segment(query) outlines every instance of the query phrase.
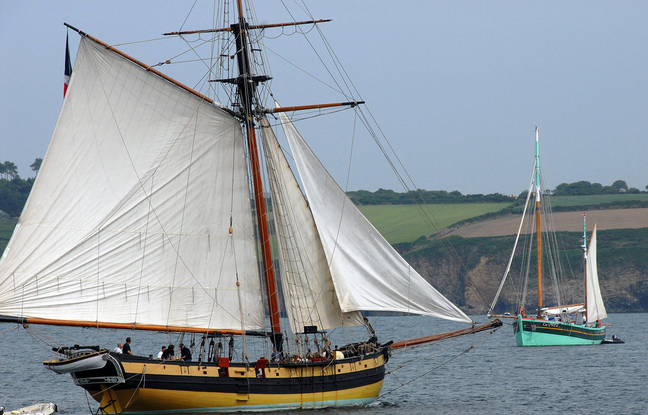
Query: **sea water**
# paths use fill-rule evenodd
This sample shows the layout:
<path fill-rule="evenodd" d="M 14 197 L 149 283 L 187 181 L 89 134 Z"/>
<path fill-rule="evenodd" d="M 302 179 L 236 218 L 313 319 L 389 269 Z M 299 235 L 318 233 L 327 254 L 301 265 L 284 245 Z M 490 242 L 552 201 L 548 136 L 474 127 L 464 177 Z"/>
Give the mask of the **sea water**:
<path fill-rule="evenodd" d="M 290 414 L 595 414 L 605 413 L 626 414 L 648 414 L 648 346 L 644 328 L 648 326 L 648 314 L 611 314 L 606 322 L 613 324 L 607 331 L 608 338 L 615 334 L 627 343 L 595 346 L 516 347 L 510 321 L 494 333 L 475 334 L 416 348 L 395 351 L 387 365 L 387 373 L 381 396 L 376 403 L 363 407 L 309 411 L 289 411 Z M 81 415 L 96 411 L 98 406 L 81 388 L 74 385 L 69 375 L 58 375 L 42 366 L 42 361 L 55 357 L 50 349 L 41 345 L 41 341 L 69 337 L 70 346 L 86 338 L 86 345 L 98 344 L 112 348 L 129 336 L 133 339 L 132 348 L 137 355 L 156 355 L 162 345 L 176 342 L 178 338 L 158 333 L 34 326 L 28 331 L 14 324 L 0 323 L 0 404 L 9 410 L 41 402 L 55 402 L 62 415 Z M 424 317 L 405 317 L 375 317 L 371 319 L 380 341 L 399 340 L 462 328 L 462 324 Z M 485 321 L 482 316 L 474 320 Z"/>

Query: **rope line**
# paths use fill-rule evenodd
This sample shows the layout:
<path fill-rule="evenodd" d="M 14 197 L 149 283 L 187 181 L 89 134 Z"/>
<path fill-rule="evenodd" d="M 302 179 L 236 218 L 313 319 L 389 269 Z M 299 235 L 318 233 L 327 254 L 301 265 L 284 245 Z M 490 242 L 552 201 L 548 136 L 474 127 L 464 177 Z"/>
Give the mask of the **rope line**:
<path fill-rule="evenodd" d="M 440 364 L 434 367 L 428 371 L 404 383 L 400 382 L 400 386 L 392 389 L 378 396 L 382 398 L 387 395 L 392 393 L 401 388 L 421 378 L 442 367 L 475 348 L 475 346 L 481 343 L 489 337 L 485 335 L 482 339 L 471 345 L 466 349 L 461 352 L 455 356 Z M 387 372 L 387 374 L 391 374 L 397 370 L 401 369 L 418 360 L 422 360 L 423 359 L 418 359 L 410 362 L 406 364 L 402 365 L 391 371 Z M 486 334 L 491 335 L 499 329 L 497 327 Z M 429 358 L 430 356 L 425 357 Z"/>

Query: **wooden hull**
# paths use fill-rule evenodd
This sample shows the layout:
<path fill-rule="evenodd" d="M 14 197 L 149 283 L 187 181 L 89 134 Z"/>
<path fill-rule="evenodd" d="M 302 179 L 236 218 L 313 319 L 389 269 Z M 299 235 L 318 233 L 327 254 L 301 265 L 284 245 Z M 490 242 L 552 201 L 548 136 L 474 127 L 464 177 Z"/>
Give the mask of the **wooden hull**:
<path fill-rule="evenodd" d="M 516 342 L 518 346 L 552 346 L 585 345 L 600 344 L 604 340 L 606 331 L 604 327 L 587 327 L 570 323 L 546 321 L 542 320 L 522 318 L 519 314 L 513 325 Z"/>
<path fill-rule="evenodd" d="M 101 370 L 78 372 L 72 374 L 76 384 L 87 390 L 100 403 L 103 413 L 192 412 L 262 411 L 290 409 L 337 407 L 367 404 L 377 399 L 383 384 L 387 352 L 387 348 L 372 354 L 330 361 L 276 364 L 272 363 L 264 368 L 246 367 L 242 364 L 232 364 L 228 367 L 220 367 L 215 363 L 208 363 L 150 360 L 143 358 L 111 354 L 110 363 Z"/>

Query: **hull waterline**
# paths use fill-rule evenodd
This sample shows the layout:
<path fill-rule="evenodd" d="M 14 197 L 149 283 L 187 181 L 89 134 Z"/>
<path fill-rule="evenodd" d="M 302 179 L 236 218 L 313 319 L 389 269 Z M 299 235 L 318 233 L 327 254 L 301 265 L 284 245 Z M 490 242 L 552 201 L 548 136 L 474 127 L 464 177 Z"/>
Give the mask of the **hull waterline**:
<path fill-rule="evenodd" d="M 518 346 L 554 346 L 585 345 L 600 344 L 604 340 L 606 331 L 604 327 L 588 327 L 571 323 L 557 322 L 526 318 L 518 315 L 513 325 L 516 342 Z"/>

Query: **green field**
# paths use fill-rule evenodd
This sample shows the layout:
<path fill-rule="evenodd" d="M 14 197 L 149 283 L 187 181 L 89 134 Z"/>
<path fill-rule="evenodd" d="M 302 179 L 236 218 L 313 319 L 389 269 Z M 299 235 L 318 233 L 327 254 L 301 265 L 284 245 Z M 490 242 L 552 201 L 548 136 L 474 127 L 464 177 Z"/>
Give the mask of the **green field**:
<path fill-rule="evenodd" d="M 382 205 L 358 206 L 361 211 L 384 237 L 392 244 L 414 241 L 422 236 L 429 236 L 438 230 L 442 229 L 460 221 L 482 215 L 487 213 L 496 212 L 510 205 L 506 203 L 474 203 L 470 204 L 438 204 L 422 206 L 410 205 Z M 431 228 L 426 217 L 429 217 L 437 229 Z M 423 208 L 425 217 L 421 212 Z"/>

